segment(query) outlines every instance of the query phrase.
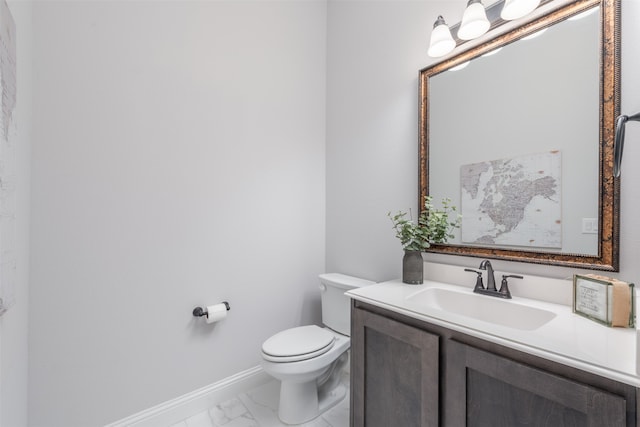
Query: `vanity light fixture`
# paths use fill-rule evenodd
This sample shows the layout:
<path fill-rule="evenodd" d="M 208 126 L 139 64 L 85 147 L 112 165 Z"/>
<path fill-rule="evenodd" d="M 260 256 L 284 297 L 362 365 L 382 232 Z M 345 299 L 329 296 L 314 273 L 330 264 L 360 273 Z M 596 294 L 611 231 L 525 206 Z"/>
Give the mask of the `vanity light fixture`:
<path fill-rule="evenodd" d="M 537 8 L 540 3 L 540 0 L 505 0 L 505 2 L 500 15 L 502 19 L 507 20 L 514 20 L 525 16 Z"/>
<path fill-rule="evenodd" d="M 446 55 L 455 49 L 457 44 L 462 44 L 468 41 L 481 37 L 490 30 L 497 28 L 510 20 L 521 18 L 533 11 L 540 5 L 543 5 L 555 0 L 499 0 L 485 8 L 481 0 L 467 0 L 467 5 L 464 11 L 461 22 L 454 25 L 450 29 L 440 14 L 435 22 L 431 35 L 428 52 L 429 57 L 440 57 Z M 452 38 L 452 30 L 457 36 Z"/>
<path fill-rule="evenodd" d="M 452 51 L 456 47 L 456 42 L 454 41 L 449 28 L 441 15 L 435 21 L 431 35 L 430 43 L 428 51 L 428 55 L 432 57 L 438 57 L 443 56 Z"/>
<path fill-rule="evenodd" d="M 487 17 L 485 8 L 481 0 L 469 0 L 463 15 L 461 23 L 457 33 L 458 38 L 462 40 L 471 40 L 481 36 L 487 32 L 490 27 L 490 23 Z"/>
<path fill-rule="evenodd" d="M 614 142 L 614 177 L 619 177 L 621 172 L 621 165 L 625 134 L 625 126 L 627 121 L 640 121 L 640 113 L 637 113 L 631 116 L 621 115 L 617 118 L 616 123 L 616 130 Z"/>

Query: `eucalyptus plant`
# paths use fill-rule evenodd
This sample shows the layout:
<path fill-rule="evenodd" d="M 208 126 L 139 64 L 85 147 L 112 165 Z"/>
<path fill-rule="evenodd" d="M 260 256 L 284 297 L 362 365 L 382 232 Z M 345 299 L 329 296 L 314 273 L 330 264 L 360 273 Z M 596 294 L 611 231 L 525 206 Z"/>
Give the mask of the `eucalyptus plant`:
<path fill-rule="evenodd" d="M 424 202 L 424 207 L 418 216 L 417 222 L 414 222 L 410 210 L 409 213 L 400 211 L 396 214 L 388 213 L 388 216 L 393 223 L 393 228 L 396 232 L 396 237 L 400 239 L 403 249 L 410 251 L 423 251 L 431 246 L 432 243 L 446 243 L 449 239 L 454 237 L 453 230 L 460 227 L 462 215 L 456 213 L 458 209 L 451 202 L 451 198 L 442 198 L 442 208 L 438 209 L 434 206 L 432 196 L 426 196 Z"/>

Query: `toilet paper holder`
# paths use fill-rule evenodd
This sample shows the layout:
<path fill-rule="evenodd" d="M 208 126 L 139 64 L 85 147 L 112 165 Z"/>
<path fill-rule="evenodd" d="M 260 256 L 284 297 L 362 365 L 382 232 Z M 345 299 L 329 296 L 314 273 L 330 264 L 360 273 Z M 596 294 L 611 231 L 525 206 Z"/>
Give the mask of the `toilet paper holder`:
<path fill-rule="evenodd" d="M 193 309 L 192 313 L 194 317 L 198 317 L 207 316 L 208 314 L 206 308 L 201 307 L 197 307 Z M 228 302 L 226 301 L 222 301 L 222 305 L 223 303 L 226 307 L 227 312 L 228 311 L 230 310 L 230 306 Z"/>

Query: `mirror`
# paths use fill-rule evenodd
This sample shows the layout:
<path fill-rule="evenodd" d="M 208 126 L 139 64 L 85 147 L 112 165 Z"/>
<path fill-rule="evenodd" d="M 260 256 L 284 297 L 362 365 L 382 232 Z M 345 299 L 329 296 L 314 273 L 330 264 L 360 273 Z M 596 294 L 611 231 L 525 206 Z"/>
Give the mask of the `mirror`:
<path fill-rule="evenodd" d="M 437 64 L 420 71 L 420 207 L 425 196 L 430 194 L 436 201 L 448 196 L 463 214 L 462 226 L 447 245 L 434 245 L 426 251 L 431 252 L 539 263 L 601 270 L 618 271 L 618 221 L 619 181 L 613 177 L 614 128 L 619 109 L 619 3 L 615 0 L 579 0 Z"/>

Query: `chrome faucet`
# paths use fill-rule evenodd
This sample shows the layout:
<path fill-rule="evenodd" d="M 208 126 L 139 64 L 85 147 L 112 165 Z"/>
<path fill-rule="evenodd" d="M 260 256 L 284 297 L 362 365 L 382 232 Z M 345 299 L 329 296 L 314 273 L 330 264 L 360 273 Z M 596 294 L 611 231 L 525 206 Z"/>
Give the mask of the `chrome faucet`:
<path fill-rule="evenodd" d="M 480 265 L 479 268 L 481 270 L 486 270 L 487 272 L 487 283 L 486 290 L 492 291 L 496 291 L 494 272 L 493 268 L 489 260 L 483 260 Z"/>

